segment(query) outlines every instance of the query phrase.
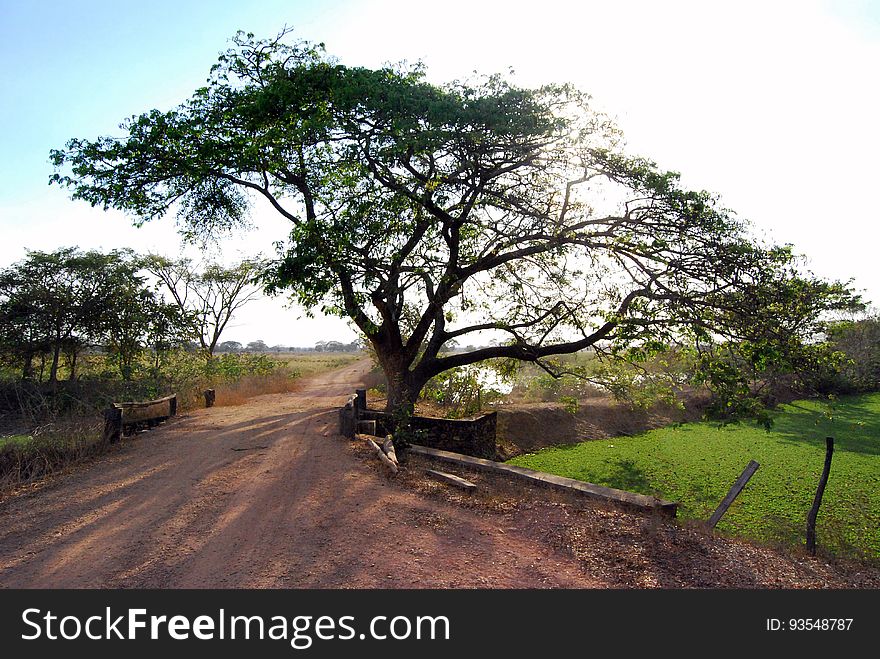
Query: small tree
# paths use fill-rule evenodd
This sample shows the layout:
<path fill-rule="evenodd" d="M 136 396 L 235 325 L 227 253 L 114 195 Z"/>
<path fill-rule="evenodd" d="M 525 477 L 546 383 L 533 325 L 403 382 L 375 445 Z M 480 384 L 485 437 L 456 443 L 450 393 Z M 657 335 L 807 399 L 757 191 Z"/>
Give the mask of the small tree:
<path fill-rule="evenodd" d="M 208 359 L 212 358 L 222 333 L 236 312 L 259 295 L 258 280 L 264 265 L 257 259 L 246 259 L 228 268 L 215 264 L 209 264 L 199 271 L 189 259 L 170 259 L 157 255 L 150 255 L 144 259 L 144 267 L 159 280 L 184 315 L 188 318 L 193 331 Z"/>
<path fill-rule="evenodd" d="M 116 361 L 120 375 L 125 380 L 131 380 L 137 359 L 145 350 L 151 349 L 153 353 L 153 374 L 159 374 L 162 354 L 183 343 L 193 334 L 189 324 L 176 305 L 166 304 L 144 285 L 143 279 L 139 279 L 127 288 L 117 289 L 103 331 L 103 343 Z"/>

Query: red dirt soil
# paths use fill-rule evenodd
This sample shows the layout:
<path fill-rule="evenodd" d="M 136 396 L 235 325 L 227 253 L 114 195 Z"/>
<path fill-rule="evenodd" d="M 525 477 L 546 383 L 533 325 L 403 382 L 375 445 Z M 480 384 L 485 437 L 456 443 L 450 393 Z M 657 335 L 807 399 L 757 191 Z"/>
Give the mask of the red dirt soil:
<path fill-rule="evenodd" d="M 423 478 L 416 460 L 397 480 L 389 480 L 366 448 L 337 436 L 337 408 L 361 381 L 369 364 L 362 362 L 306 379 L 295 393 L 260 396 L 244 405 L 197 410 L 123 443 L 108 454 L 64 475 L 9 495 L 0 504 L 0 587 L 223 588 L 311 587 L 350 588 L 454 587 L 583 588 L 657 586 L 878 586 L 877 571 L 859 566 L 849 568 L 712 537 L 670 523 L 620 511 L 563 502 L 529 491 L 500 490 L 468 499 Z"/>

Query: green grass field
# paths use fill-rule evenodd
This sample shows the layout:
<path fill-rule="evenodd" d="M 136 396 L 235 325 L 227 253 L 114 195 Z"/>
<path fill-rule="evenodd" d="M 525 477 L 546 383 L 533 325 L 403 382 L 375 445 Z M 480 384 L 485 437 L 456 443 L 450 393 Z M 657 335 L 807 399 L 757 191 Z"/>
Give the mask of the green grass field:
<path fill-rule="evenodd" d="M 747 423 L 723 426 L 703 422 L 669 427 L 634 436 L 586 442 L 571 446 L 552 448 L 510 460 L 512 464 L 681 502 L 679 517 L 707 520 L 750 459 L 760 462 L 760 468 L 720 522 L 718 530 L 768 543 L 803 544 L 806 515 L 811 505 L 824 460 L 826 435 L 835 437 L 835 449 L 830 476 L 817 523 L 819 548 L 841 555 L 880 559 L 880 393 L 842 398 L 835 404 L 832 418 L 827 418 L 827 405 L 810 401 L 798 401 L 781 407 L 770 432 Z"/>

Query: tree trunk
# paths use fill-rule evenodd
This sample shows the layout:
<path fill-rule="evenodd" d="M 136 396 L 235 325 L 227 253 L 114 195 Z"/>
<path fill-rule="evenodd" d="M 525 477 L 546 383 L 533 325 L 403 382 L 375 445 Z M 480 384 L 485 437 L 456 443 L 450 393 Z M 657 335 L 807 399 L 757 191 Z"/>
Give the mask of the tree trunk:
<path fill-rule="evenodd" d="M 75 348 L 70 355 L 70 370 L 69 381 L 75 381 L 76 377 L 76 371 L 78 352 Z"/>
<path fill-rule="evenodd" d="M 49 378 L 49 382 L 54 385 L 57 383 L 57 377 L 60 353 L 60 345 L 56 344 L 53 349 L 53 356 L 51 365 L 50 370 Z"/>
<path fill-rule="evenodd" d="M 33 380 L 34 378 L 34 367 L 33 362 L 34 356 L 33 352 L 28 352 L 25 357 L 24 362 L 22 373 L 22 379 L 26 381 Z"/>
<path fill-rule="evenodd" d="M 387 395 L 386 412 L 394 414 L 409 415 L 413 414 L 415 403 L 421 390 L 421 386 L 414 390 L 406 373 L 392 372 L 385 371 L 387 382 Z"/>

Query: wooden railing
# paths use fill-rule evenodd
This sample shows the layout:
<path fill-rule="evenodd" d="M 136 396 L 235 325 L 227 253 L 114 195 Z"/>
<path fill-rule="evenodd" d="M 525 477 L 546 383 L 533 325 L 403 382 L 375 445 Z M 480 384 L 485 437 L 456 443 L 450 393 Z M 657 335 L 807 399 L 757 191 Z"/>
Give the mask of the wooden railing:
<path fill-rule="evenodd" d="M 104 431 L 104 440 L 110 443 L 119 442 L 124 431 L 140 426 L 152 427 L 176 415 L 177 411 L 177 393 L 162 398 L 146 401 L 117 402 L 104 411 L 105 426 Z M 152 412 L 149 408 L 155 408 Z"/>

